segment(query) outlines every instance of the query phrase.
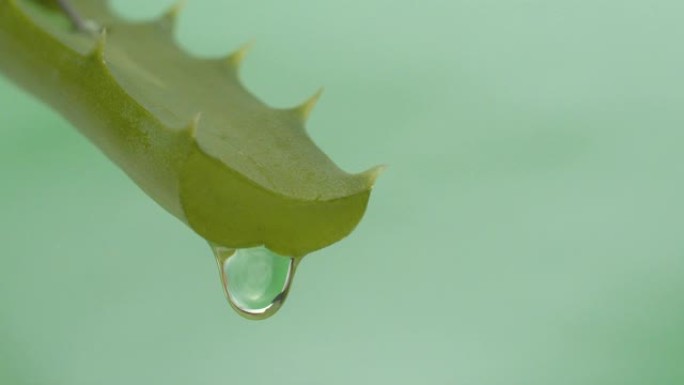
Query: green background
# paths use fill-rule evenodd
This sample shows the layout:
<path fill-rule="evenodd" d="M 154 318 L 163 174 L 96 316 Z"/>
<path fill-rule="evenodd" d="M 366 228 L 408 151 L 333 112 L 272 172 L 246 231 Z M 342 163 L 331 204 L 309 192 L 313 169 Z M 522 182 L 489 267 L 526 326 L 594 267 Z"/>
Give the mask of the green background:
<path fill-rule="evenodd" d="M 179 21 L 179 41 L 192 53 L 203 56 L 221 55 L 254 38 L 257 42 L 243 69 L 247 87 L 274 106 L 294 106 L 324 84 L 326 92 L 311 120 L 311 136 L 345 169 L 358 172 L 378 162 L 391 165 L 376 187 L 365 220 L 347 240 L 307 257 L 301 265 L 289 301 L 274 318 L 259 323 L 241 319 L 225 302 L 211 252 L 205 242 L 157 206 L 59 116 L 3 79 L 0 85 L 0 384 L 100 385 L 119 384 L 556 384 L 684 384 L 684 204 L 684 46 L 683 1 L 573 0 L 353 0 L 343 1 L 295 0 L 231 1 L 191 0 Z M 169 1 L 114 1 L 121 13 L 139 20 L 158 15 Z"/>

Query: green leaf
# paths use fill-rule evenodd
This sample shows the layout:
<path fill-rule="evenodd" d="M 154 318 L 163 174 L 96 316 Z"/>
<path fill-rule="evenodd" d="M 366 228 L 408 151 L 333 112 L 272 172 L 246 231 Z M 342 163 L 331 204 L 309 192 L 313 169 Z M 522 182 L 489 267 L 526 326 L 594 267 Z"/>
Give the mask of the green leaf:
<path fill-rule="evenodd" d="M 239 81 L 238 70 L 244 49 L 224 59 L 207 60 L 195 58 L 182 51 L 174 41 L 173 30 L 178 8 L 173 8 L 157 21 L 134 23 L 123 20 L 111 12 L 103 0 L 71 0 L 79 14 L 103 27 L 101 34 L 77 31 L 61 11 L 32 0 L 0 0 L 0 71 L 56 109 L 127 173 L 150 197 L 210 242 L 232 248 L 241 248 L 263 245 L 280 254 L 299 257 L 338 241 L 350 233 L 363 216 L 373 184 L 381 169 L 377 167 L 360 174 L 348 174 L 338 167 L 312 142 L 305 129 L 305 121 L 317 97 L 296 108 L 280 109 L 269 107 L 249 93 Z"/>

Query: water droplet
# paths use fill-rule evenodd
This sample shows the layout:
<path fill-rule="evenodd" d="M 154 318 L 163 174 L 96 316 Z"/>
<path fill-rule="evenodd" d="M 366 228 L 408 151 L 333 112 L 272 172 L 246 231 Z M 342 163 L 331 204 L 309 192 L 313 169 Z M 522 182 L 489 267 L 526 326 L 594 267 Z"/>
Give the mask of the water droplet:
<path fill-rule="evenodd" d="M 296 265 L 294 258 L 286 257 L 276 254 L 264 247 L 260 247 L 245 249 L 233 249 L 220 246 L 211 245 L 218 263 L 221 279 L 227 299 L 233 308 L 244 317 L 251 319 L 266 319 L 277 312 L 286 298 L 292 282 Z"/>

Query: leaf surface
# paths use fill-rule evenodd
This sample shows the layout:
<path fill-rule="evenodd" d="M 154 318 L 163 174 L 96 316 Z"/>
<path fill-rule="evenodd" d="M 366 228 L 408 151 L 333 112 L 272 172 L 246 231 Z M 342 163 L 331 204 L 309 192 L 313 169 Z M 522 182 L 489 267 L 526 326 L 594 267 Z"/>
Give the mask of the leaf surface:
<path fill-rule="evenodd" d="M 337 167 L 311 140 L 305 129 L 305 119 L 317 98 L 291 109 L 272 108 L 250 94 L 240 82 L 238 72 L 242 51 L 221 59 L 200 59 L 188 55 L 174 42 L 173 31 L 178 9 L 172 9 L 156 21 L 134 23 L 121 19 L 108 8 L 106 0 L 71 0 L 78 13 L 103 28 L 101 33 L 78 32 L 60 10 L 33 0 L 0 0 L 0 69 L 11 79 L 32 92 L 59 111 L 116 163 L 145 191 L 161 205 L 210 242 L 232 248 L 239 248 L 263 245 L 280 254 L 298 257 L 336 242 L 350 233 L 363 216 L 379 167 L 360 174 L 349 174 Z"/>

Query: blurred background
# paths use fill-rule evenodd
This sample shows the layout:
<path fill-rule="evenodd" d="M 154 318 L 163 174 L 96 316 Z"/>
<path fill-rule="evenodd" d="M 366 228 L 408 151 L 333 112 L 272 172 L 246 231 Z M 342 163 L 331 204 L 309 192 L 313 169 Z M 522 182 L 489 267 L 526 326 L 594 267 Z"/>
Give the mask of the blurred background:
<path fill-rule="evenodd" d="M 224 299 L 213 257 L 206 243 L 156 205 L 59 116 L 4 79 L 0 79 L 0 383 L 68 385 L 151 384 L 545 384 L 684 384 L 684 151 L 684 51 L 681 1 L 579 0 L 553 1 L 531 0 L 286 0 L 239 1 L 191 0 L 182 15 L 177 38 L 188 51 L 199 56 L 223 55 L 253 38 L 257 42 L 245 64 L 242 78 L 254 93 L 275 107 L 295 106 L 323 85 L 327 90 L 309 125 L 312 137 L 347 171 L 360 171 L 380 162 L 391 165 L 376 187 L 365 219 L 348 239 L 305 258 L 288 301 L 276 317 L 260 322 L 245 321 L 231 310 Z M 112 3 L 125 17 L 140 20 L 157 16 L 172 2 L 121 0 Z"/>

